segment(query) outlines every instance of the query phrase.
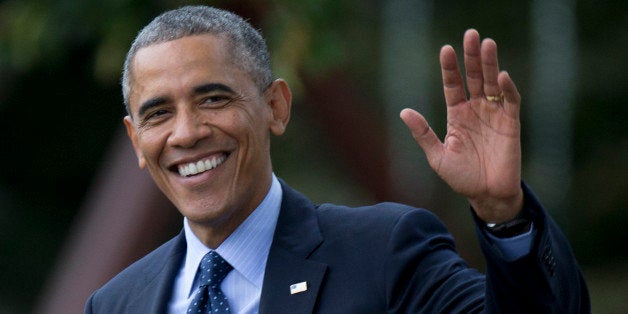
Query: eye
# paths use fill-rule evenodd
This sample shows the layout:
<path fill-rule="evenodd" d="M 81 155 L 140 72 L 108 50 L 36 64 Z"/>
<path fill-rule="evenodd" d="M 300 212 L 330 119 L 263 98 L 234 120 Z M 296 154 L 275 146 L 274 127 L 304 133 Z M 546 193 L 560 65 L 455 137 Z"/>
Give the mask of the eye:
<path fill-rule="evenodd" d="M 167 113 L 167 111 L 163 109 L 159 109 L 149 115 L 152 117 L 154 117 L 163 115 Z"/>
<path fill-rule="evenodd" d="M 153 111 L 146 115 L 146 119 L 149 120 L 155 118 L 157 118 L 164 115 L 168 113 L 168 111 L 164 109 L 160 109 Z"/>
<path fill-rule="evenodd" d="M 215 108 L 220 108 L 226 105 L 231 101 L 231 97 L 223 95 L 212 95 L 210 96 L 204 97 L 201 102 L 201 105 L 208 107 Z"/>
<path fill-rule="evenodd" d="M 156 108 L 153 110 L 151 110 L 147 112 L 141 120 L 141 121 L 140 125 L 143 127 L 147 127 L 158 124 L 165 120 L 171 112 L 167 109 L 163 108 Z"/>

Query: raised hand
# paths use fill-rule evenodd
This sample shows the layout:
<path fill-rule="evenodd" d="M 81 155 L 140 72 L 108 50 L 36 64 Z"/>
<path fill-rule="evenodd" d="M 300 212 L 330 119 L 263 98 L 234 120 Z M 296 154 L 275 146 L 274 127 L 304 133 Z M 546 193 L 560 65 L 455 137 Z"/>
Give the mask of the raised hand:
<path fill-rule="evenodd" d="M 403 109 L 400 116 L 410 130 L 414 138 L 425 153 L 429 164 L 444 181 L 455 191 L 467 197 L 479 217 L 486 222 L 499 223 L 513 219 L 521 209 L 523 204 L 523 192 L 520 185 L 521 175 L 520 123 L 519 114 L 521 99 L 514 83 L 505 71 L 499 72 L 496 43 L 491 39 L 485 39 L 481 43 L 479 33 L 472 29 L 465 32 L 463 41 L 468 97 L 466 92 L 454 49 L 448 44 L 441 49 L 440 59 L 447 112 L 447 133 L 442 143 L 422 115 L 411 109 Z"/>

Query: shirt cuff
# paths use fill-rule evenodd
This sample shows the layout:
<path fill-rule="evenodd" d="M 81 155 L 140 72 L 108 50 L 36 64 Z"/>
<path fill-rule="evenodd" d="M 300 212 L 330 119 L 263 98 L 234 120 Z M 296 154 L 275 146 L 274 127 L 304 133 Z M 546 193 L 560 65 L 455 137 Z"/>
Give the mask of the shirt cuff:
<path fill-rule="evenodd" d="M 507 262 L 511 262 L 516 260 L 527 255 L 531 252 L 532 245 L 534 237 L 533 233 L 534 229 L 534 225 L 532 223 L 528 232 L 513 237 L 507 238 L 499 238 L 493 235 L 488 232 L 484 232 L 488 237 L 495 245 L 501 252 L 503 257 Z"/>

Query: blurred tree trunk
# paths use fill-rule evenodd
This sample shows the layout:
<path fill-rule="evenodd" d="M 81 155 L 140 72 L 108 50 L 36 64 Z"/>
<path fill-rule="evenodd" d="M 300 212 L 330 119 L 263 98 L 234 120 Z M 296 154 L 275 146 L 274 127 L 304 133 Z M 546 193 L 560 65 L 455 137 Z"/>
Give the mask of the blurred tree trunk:
<path fill-rule="evenodd" d="M 533 41 L 532 60 L 532 80 L 529 104 L 527 109 L 530 115 L 529 125 L 524 128 L 529 135 L 528 151 L 529 170 L 525 172 L 525 179 L 534 187 L 546 206 L 559 221 L 564 231 L 569 232 L 567 208 L 573 172 L 572 144 L 575 110 L 576 85 L 575 78 L 577 65 L 576 60 L 576 21 L 574 0 L 549 0 L 547 1 L 533 1 L 531 5 L 531 20 Z"/>

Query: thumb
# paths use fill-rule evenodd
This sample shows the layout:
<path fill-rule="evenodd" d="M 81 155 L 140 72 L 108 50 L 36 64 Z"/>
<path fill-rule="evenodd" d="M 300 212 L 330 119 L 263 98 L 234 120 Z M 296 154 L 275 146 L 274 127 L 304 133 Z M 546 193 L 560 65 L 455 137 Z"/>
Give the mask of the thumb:
<path fill-rule="evenodd" d="M 442 143 L 430 127 L 425 118 L 421 114 L 414 110 L 406 108 L 400 112 L 400 117 L 409 129 L 412 135 L 415 140 L 425 153 L 429 163 L 433 164 L 434 161 L 438 160 L 442 150 Z"/>

